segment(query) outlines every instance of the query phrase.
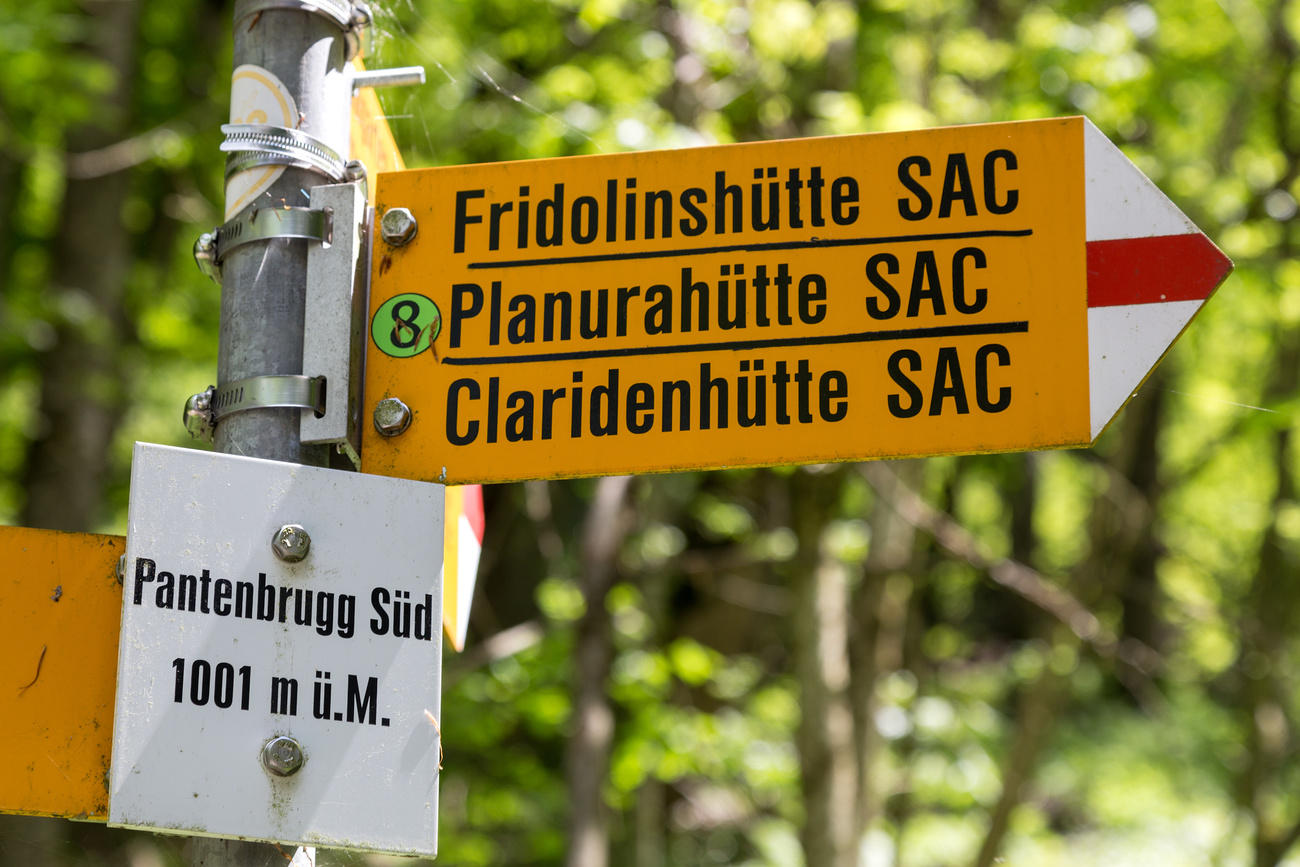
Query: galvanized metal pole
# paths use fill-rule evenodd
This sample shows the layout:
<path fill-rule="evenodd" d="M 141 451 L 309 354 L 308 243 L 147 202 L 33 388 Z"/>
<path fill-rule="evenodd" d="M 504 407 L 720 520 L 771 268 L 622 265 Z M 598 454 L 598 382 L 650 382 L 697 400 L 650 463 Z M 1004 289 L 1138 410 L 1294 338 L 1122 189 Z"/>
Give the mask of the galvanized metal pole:
<path fill-rule="evenodd" d="M 234 68 L 250 65 L 266 72 L 290 94 L 298 115 L 291 127 L 325 144 L 343 159 L 347 158 L 351 86 L 346 65 L 345 31 L 336 19 L 354 14 L 349 0 L 238 0 L 235 11 Z M 218 385 L 262 375 L 302 374 L 307 254 L 307 240 L 277 238 L 241 245 L 223 257 Z M 257 408 L 228 415 L 216 426 L 215 445 L 220 452 L 311 465 L 326 465 L 329 446 L 303 446 L 299 433 L 301 408 Z M 279 847 L 207 838 L 192 838 L 186 847 L 186 862 L 193 867 L 284 865 L 287 858 Z M 242 210 L 306 207 L 311 187 L 340 180 L 324 171 L 291 166 Z M 257 761 L 257 756 L 232 756 L 231 761 Z M 275 172 L 274 166 L 253 171 Z"/>
<path fill-rule="evenodd" d="M 266 374 L 301 374 L 307 258 L 307 241 L 279 239 L 239 246 L 223 262 L 218 384 Z M 257 8 L 278 5 L 259 0 L 241 0 L 235 5 L 234 68 L 249 64 L 271 73 L 291 94 L 298 110 L 297 129 L 317 138 L 346 159 L 348 145 L 351 82 L 345 71 L 345 42 L 343 30 L 326 15 L 292 8 Z M 215 448 L 226 453 L 325 466 L 327 446 L 302 446 L 299 437 L 300 409 L 254 409 L 228 416 L 216 427 Z M 288 166 L 281 177 L 251 203 L 248 208 L 306 207 L 311 186 L 338 181 L 315 170 Z"/>

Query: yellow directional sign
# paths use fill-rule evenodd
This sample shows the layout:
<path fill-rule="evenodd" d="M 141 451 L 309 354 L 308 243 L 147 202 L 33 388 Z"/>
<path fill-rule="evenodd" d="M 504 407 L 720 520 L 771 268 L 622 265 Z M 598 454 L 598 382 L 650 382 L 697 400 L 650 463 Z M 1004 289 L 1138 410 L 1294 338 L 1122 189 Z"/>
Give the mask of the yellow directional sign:
<path fill-rule="evenodd" d="M 6 567 L 0 583 L 0 658 L 5 659 L 0 695 L 0 812 L 106 821 L 108 804 L 107 775 L 111 750 L 118 639 L 121 610 L 121 588 L 116 576 L 116 563 L 124 551 L 123 537 L 0 527 L 0 554 Z"/>
<path fill-rule="evenodd" d="M 362 451 L 365 472 L 460 483 L 1085 445 L 1097 434 L 1089 402 L 1089 234 L 1085 233 L 1085 141 L 1097 131 L 1083 117 L 919 131 L 404 171 L 377 177 L 376 210 L 409 209 L 416 234 L 375 240 L 366 373 L 367 402 L 396 396 L 412 410 L 409 429 L 388 438 L 368 428 Z"/>

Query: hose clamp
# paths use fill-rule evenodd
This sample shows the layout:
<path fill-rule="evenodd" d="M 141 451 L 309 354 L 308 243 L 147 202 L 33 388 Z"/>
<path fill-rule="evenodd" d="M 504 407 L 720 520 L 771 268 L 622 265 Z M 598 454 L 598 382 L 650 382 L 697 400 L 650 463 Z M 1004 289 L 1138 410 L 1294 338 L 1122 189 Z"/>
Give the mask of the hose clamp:
<path fill-rule="evenodd" d="M 242 171 L 270 165 L 295 167 L 320 172 L 336 183 L 346 180 L 347 161 L 322 141 L 299 130 L 264 124 L 225 124 L 220 128 L 227 138 L 220 145 L 220 151 L 228 153 L 225 174 L 227 179 Z"/>
<path fill-rule="evenodd" d="M 247 18 L 272 9 L 299 11 L 320 15 L 334 23 L 343 33 L 345 41 L 345 60 L 349 61 L 360 53 L 360 32 L 371 23 L 372 15 L 368 5 L 363 2 L 350 2 L 346 0 L 246 0 L 238 4 L 235 17 L 236 27 Z"/>

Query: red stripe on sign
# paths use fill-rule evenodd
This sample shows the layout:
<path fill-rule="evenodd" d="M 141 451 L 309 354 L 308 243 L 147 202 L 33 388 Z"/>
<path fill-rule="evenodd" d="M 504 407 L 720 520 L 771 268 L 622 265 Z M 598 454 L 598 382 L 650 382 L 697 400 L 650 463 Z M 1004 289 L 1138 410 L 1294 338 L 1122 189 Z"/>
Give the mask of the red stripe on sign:
<path fill-rule="evenodd" d="M 481 546 L 483 541 L 485 529 L 485 521 L 482 486 L 477 484 L 464 486 L 463 497 L 463 513 Z"/>
<path fill-rule="evenodd" d="M 1207 299 L 1232 269 L 1232 263 L 1203 233 L 1185 234 L 1086 242 L 1088 307 L 1098 307 Z"/>

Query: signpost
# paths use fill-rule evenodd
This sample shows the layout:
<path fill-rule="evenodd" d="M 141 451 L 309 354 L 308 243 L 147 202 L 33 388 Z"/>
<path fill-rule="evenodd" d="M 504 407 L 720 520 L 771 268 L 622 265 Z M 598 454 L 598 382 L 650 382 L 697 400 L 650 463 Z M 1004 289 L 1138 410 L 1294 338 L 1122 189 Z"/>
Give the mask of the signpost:
<path fill-rule="evenodd" d="M 436 853 L 438 780 L 440 771 L 441 561 L 443 488 L 437 485 L 138 443 L 133 461 L 108 823 L 183 833 L 430 856 Z"/>
<path fill-rule="evenodd" d="M 366 429 L 363 471 L 450 484 L 1086 445 L 1094 440 L 1232 265 L 1088 120 L 1069 118 L 921 131 L 419 170 L 379 175 L 375 201 L 385 229 L 374 250 L 365 390 L 368 407 L 392 398 L 409 407 L 410 425 L 398 433 Z"/>
<path fill-rule="evenodd" d="M 365 90 L 352 113 L 353 148 L 384 169 L 371 189 L 377 211 L 367 326 L 361 475 L 314 466 L 326 453 L 294 425 L 325 404 L 275 390 L 320 379 L 304 366 L 296 331 L 288 341 L 258 313 L 269 291 L 304 282 L 303 242 L 337 245 L 342 234 L 317 233 L 307 207 L 283 208 L 295 227 L 276 233 L 238 216 L 216 233 L 228 255 L 207 251 L 227 297 L 220 388 L 186 412 L 222 411 L 217 447 L 277 461 L 137 444 L 123 573 L 109 576 L 123 539 L 6 529 L 0 545 L 15 574 L 47 576 L 1 588 L 0 604 L 24 620 L 5 640 L 13 681 L 5 712 L 14 761 L 0 767 L 0 811 L 85 818 L 192 835 L 425 855 L 437 852 L 441 635 L 463 645 L 483 528 L 481 482 L 1076 446 L 1092 443 L 1226 275 L 1232 263 L 1083 117 L 883 134 L 405 171 L 375 99 Z M 242 126 L 228 143 L 268 186 L 297 190 L 323 180 L 310 135 L 287 122 L 256 148 Z M 268 69 L 239 65 L 249 104 L 293 95 Z M 311 3 L 306 11 L 353 35 L 366 17 Z M 249 864 L 256 850 L 224 847 L 191 855 Z M 297 79 L 297 52 L 274 52 L 283 75 Z M 281 240 L 273 268 L 253 241 Z M 276 313 L 297 330 L 305 300 Z M 115 701 L 110 651 L 121 623 Z M 332 210 L 333 232 L 362 232 Z M 330 114 L 321 128 L 336 138 L 344 125 Z M 325 166 L 355 184 L 355 165 Z M 298 37 L 315 46 L 318 20 Z M 247 29 L 240 50 L 262 44 Z"/>
<path fill-rule="evenodd" d="M 0 812 L 105 821 L 108 816 L 108 772 L 111 749 L 122 587 L 115 570 L 126 545 L 122 536 L 59 532 L 16 527 L 0 527 L 0 552 L 9 568 L 10 581 L 0 584 L 0 608 L 14 627 L 0 634 L 0 655 L 12 661 L 10 690 L 0 690 L 0 715 L 6 722 L 0 732 L 11 747 L 0 759 Z M 443 562 L 448 572 L 444 580 L 443 631 L 454 648 L 463 647 L 484 526 L 481 489 L 477 486 L 447 488 Z M 401 169 L 402 163 L 376 96 L 366 87 L 353 98 L 351 152 L 378 169 Z M 46 756 L 45 762 L 33 761 L 32 756 Z"/>

